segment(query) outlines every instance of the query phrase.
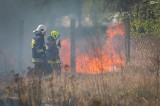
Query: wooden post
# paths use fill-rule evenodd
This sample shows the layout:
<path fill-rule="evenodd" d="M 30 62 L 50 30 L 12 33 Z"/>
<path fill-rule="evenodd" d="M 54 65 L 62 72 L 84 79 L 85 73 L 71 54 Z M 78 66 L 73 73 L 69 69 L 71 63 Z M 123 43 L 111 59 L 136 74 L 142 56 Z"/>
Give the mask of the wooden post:
<path fill-rule="evenodd" d="M 70 51 L 71 55 L 70 58 L 71 70 L 72 72 L 76 72 L 76 52 L 75 48 L 76 50 L 75 45 L 75 19 L 71 19 L 70 22 L 70 26 L 71 34 L 70 38 L 71 44 L 71 53 Z"/>
<path fill-rule="evenodd" d="M 127 15 L 124 21 L 125 25 L 125 50 L 126 52 L 125 51 L 126 57 L 126 61 L 129 62 L 130 60 L 130 21 L 128 13 L 127 14 Z"/>
<path fill-rule="evenodd" d="M 125 25 L 125 50 L 126 62 L 129 62 L 130 60 L 130 18 L 129 14 L 131 11 L 130 12 L 131 8 L 130 7 L 131 1 L 125 0 L 121 0 L 121 7 L 125 13 L 124 23 Z"/>
<path fill-rule="evenodd" d="M 18 40 L 19 38 L 18 48 L 19 46 L 18 51 L 18 71 L 21 72 L 23 71 L 23 41 L 24 27 L 24 22 L 25 21 L 21 20 L 19 22 L 19 33 Z"/>

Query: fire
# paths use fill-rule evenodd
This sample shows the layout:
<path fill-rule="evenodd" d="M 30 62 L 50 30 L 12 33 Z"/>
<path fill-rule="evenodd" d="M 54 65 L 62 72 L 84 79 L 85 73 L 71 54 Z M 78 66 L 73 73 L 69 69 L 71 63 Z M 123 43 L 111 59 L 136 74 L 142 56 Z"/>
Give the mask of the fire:
<path fill-rule="evenodd" d="M 63 64 L 65 65 L 69 65 L 70 63 L 70 40 L 69 39 L 65 39 L 64 41 L 63 39 L 61 43 L 62 47 L 60 50 L 60 56 Z"/>
<path fill-rule="evenodd" d="M 99 74 L 112 71 L 116 71 L 118 67 L 120 67 L 125 64 L 123 60 L 125 59 L 124 50 L 124 36 L 125 34 L 124 29 L 124 25 L 120 23 L 113 24 L 114 26 L 115 27 L 111 27 L 106 30 L 106 34 L 105 39 L 106 37 L 108 38 L 104 41 L 96 39 L 98 40 L 97 41 L 91 40 L 91 42 L 87 42 L 87 46 L 90 43 L 94 44 L 93 45 L 89 47 L 87 48 L 89 48 L 87 52 L 86 51 L 82 51 L 80 50 L 82 49 L 77 47 L 76 52 L 76 72 L 92 74 Z M 61 58 L 63 65 L 67 65 L 66 64 L 70 66 L 70 43 L 69 39 L 65 39 L 63 40 L 62 41 L 62 47 L 60 52 Z M 97 42 L 105 42 L 102 44 L 97 43 Z M 80 43 L 80 40 L 79 41 Z"/>
<path fill-rule="evenodd" d="M 110 27 L 106 32 L 107 35 L 111 38 L 111 37 L 115 37 L 116 35 L 120 36 L 124 36 L 125 34 L 124 29 L 124 25 L 121 23 L 113 23 L 113 27 Z"/>

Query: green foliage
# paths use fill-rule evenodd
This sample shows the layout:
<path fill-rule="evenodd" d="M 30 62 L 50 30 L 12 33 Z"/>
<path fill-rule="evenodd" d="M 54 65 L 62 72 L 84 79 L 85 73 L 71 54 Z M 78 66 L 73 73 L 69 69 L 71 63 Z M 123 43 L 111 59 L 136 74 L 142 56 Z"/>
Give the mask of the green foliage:
<path fill-rule="evenodd" d="M 101 24 L 102 24 L 104 20 L 110 16 L 112 16 L 113 17 L 115 13 L 120 12 L 120 17 L 121 21 L 124 17 L 125 19 L 125 14 L 122 13 L 124 12 L 128 12 L 130 13 L 131 23 L 131 35 L 137 36 L 146 35 L 153 35 L 160 36 L 160 29 L 159 31 L 160 23 L 160 0 L 154 0 L 155 2 L 155 4 L 150 4 L 150 0 L 97 0 L 99 1 L 92 0 L 88 0 L 83 2 L 83 9 L 82 13 L 85 15 L 89 15 L 94 25 Z"/>
<path fill-rule="evenodd" d="M 132 35 L 136 36 L 147 35 L 153 35 L 160 36 L 160 29 L 159 31 L 160 23 L 160 0 L 157 0 L 155 4 L 150 4 L 149 0 L 143 0 L 143 2 L 141 2 L 138 4 L 135 3 L 134 5 L 133 18 L 131 20 L 131 31 Z"/>
<path fill-rule="evenodd" d="M 85 16 L 90 16 L 90 18 L 92 21 L 94 25 L 101 24 L 105 21 L 107 21 L 113 18 L 115 14 L 115 13 L 120 12 L 123 10 L 123 5 L 121 5 L 126 3 L 124 3 L 120 0 L 88 0 L 84 1 L 86 0 L 83 1 L 82 10 L 82 14 Z M 131 3 L 125 2 L 129 4 Z"/>

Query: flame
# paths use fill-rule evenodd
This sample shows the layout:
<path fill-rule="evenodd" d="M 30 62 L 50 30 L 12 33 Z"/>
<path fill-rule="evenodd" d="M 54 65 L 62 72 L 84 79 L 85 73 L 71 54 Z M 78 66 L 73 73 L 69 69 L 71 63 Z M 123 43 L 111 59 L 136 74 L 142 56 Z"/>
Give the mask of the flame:
<path fill-rule="evenodd" d="M 70 63 L 70 40 L 68 39 L 64 39 L 64 41 L 63 39 L 61 43 L 62 47 L 60 50 L 60 55 L 63 65 L 69 65 Z"/>
<path fill-rule="evenodd" d="M 107 35 L 111 38 L 112 36 L 112 38 L 116 36 L 116 35 L 120 36 L 124 36 L 125 34 L 124 29 L 124 25 L 121 23 L 113 23 L 113 26 L 109 28 L 106 32 Z"/>
<path fill-rule="evenodd" d="M 89 49 L 89 51 L 85 52 L 81 52 L 81 48 L 76 47 L 76 72 L 92 74 L 99 74 L 112 71 L 115 71 L 124 64 L 125 55 L 124 54 L 124 36 L 125 34 L 124 29 L 124 25 L 121 23 L 116 23 L 112 25 L 114 26 L 112 27 L 111 27 L 106 30 L 106 34 L 105 39 L 107 36 L 107 38 L 101 46 L 101 44 L 97 45 L 98 44 L 94 41 L 91 43 L 95 42 L 95 46 L 97 47 L 92 47 L 95 49 Z M 61 58 L 63 65 L 69 65 L 70 67 L 70 41 L 69 39 L 66 39 L 62 40 L 62 47 L 60 52 Z M 89 41 L 88 43 L 90 43 Z"/>

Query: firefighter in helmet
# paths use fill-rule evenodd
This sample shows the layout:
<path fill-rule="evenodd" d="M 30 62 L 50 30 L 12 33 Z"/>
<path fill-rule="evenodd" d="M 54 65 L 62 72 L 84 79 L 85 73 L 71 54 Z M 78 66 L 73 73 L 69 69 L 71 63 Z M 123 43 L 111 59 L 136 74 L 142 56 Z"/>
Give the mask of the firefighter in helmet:
<path fill-rule="evenodd" d="M 44 64 L 45 52 L 46 48 L 45 47 L 45 43 L 44 36 L 47 30 L 47 27 L 46 26 L 41 24 L 41 25 L 38 26 L 36 30 L 33 31 L 34 35 L 34 37 L 32 39 L 32 44 L 31 42 L 32 50 L 32 61 L 34 64 L 35 65 L 34 68 L 38 69 L 42 69 L 40 70 L 44 69 Z"/>
<path fill-rule="evenodd" d="M 61 63 L 59 54 L 59 50 L 61 47 L 60 36 L 59 32 L 58 32 L 54 30 L 52 31 L 51 32 L 48 38 L 47 37 L 46 50 L 47 59 L 49 66 L 50 64 L 51 72 L 57 73 L 55 74 L 60 74 L 61 72 Z"/>

